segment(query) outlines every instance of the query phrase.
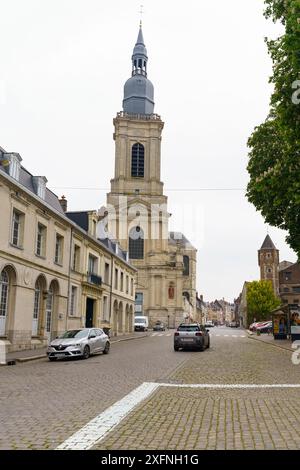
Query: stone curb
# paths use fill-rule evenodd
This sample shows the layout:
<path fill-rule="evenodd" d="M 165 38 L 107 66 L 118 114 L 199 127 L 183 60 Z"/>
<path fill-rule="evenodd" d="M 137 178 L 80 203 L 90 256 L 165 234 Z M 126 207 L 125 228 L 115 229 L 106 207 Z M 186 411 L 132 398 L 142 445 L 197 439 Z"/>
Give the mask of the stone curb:
<path fill-rule="evenodd" d="M 287 351 L 293 352 L 295 351 L 291 348 L 284 346 L 283 346 L 279 344 L 270 343 L 266 341 L 258 339 L 252 332 L 248 332 L 247 330 L 248 338 L 261 342 L 259 343 L 261 343 L 272 346 L 278 348 L 283 349 Z"/>
<path fill-rule="evenodd" d="M 31 361 L 42 359 L 48 356 L 45 354 L 41 354 L 43 355 L 39 355 L 20 358 L 13 358 L 8 361 L 9 362 L 14 362 L 25 363 Z M 134 337 L 124 338 L 113 340 L 111 340 L 111 343 L 118 343 L 120 342 L 132 340 L 144 338 L 150 336 L 148 335 L 142 335 L 144 336 Z M 0 364 L 0 366 L 8 365 L 7 363 L 5 364 Z"/>

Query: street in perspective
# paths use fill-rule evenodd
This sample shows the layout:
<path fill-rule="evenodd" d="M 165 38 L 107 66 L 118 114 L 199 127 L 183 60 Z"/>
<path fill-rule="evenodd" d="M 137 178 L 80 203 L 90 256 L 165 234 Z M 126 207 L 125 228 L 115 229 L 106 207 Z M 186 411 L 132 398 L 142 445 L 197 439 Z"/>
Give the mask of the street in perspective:
<path fill-rule="evenodd" d="M 140 6 L 119 0 L 105 6 L 95 0 L 85 3 L 80 0 L 45 1 L 38 8 L 34 0 L 0 1 L 4 24 L 0 37 L 0 52 L 4 65 L 0 81 L 0 451 L 46 450 L 58 459 L 69 451 L 94 450 L 93 456 L 105 456 L 101 464 L 137 465 L 125 455 L 148 457 L 143 463 L 162 464 L 168 456 L 173 464 L 200 463 L 189 459 L 209 451 L 291 451 L 300 449 L 300 85 L 300 0 L 232 0 L 211 4 L 189 0 L 184 8 L 179 2 Z M 224 70 L 224 89 L 217 91 L 219 71 Z M 209 52 L 207 38 L 214 29 Z"/>

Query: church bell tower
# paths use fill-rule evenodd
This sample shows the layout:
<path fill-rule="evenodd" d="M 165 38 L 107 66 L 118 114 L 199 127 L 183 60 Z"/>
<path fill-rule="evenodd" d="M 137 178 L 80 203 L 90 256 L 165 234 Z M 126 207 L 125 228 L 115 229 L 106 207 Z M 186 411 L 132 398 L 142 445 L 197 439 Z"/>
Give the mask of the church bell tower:
<path fill-rule="evenodd" d="M 278 296 L 279 294 L 279 250 L 277 249 L 269 235 L 267 235 L 261 247 L 258 251 L 258 262 L 260 269 L 260 276 L 261 280 L 270 280 L 273 286 L 274 294 Z"/>
<path fill-rule="evenodd" d="M 115 163 L 114 177 L 111 181 L 111 190 L 107 197 L 107 214 L 113 213 L 114 221 L 113 232 L 108 228 L 119 242 L 122 248 L 128 252 L 129 260 L 137 269 L 136 286 L 136 302 L 135 315 L 148 315 L 150 328 L 158 319 L 173 328 L 186 318 L 183 293 L 189 296 L 188 310 L 195 309 L 196 287 L 196 250 L 190 246 L 188 241 L 184 236 L 178 241 L 174 233 L 170 234 L 168 228 L 170 215 L 167 209 L 167 198 L 164 194 L 161 178 L 161 143 L 164 124 L 159 115 L 154 112 L 154 87 L 148 77 L 148 56 L 144 41 L 141 24 L 133 51 L 132 58 L 131 76 L 124 85 L 123 108 L 114 119 Z M 186 262 L 184 269 L 184 257 Z"/>
<path fill-rule="evenodd" d="M 166 220 L 161 220 L 169 217 L 166 211 L 167 198 L 163 193 L 163 184 L 161 180 L 161 148 L 162 132 L 164 125 L 159 115 L 154 113 L 154 86 L 148 78 L 147 68 L 148 64 L 148 56 L 143 37 L 142 26 L 140 25 L 138 36 L 132 55 L 132 69 L 131 76 L 124 85 L 123 110 L 117 114 L 113 122 L 114 126 L 115 154 L 115 172 L 114 177 L 111 181 L 111 190 L 107 198 L 107 203 L 113 206 L 117 211 L 116 222 L 116 235 L 124 249 L 129 250 L 129 255 L 132 260 L 128 237 L 131 225 L 138 224 L 141 233 L 145 235 L 144 254 L 146 258 L 148 252 L 166 251 L 168 243 L 168 224 Z M 150 236 L 153 231 L 151 224 L 151 208 L 156 206 L 160 208 L 160 224 L 158 230 L 161 234 L 155 237 Z M 125 213 L 120 195 L 127 200 L 128 231 L 121 223 L 121 209 Z M 162 236 L 162 223 L 165 227 L 165 237 Z"/>

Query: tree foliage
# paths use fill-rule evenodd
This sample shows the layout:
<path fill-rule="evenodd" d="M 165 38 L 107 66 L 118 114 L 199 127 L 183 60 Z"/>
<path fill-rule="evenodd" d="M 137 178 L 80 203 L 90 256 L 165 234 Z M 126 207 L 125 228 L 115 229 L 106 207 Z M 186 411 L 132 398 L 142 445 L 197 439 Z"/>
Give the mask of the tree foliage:
<path fill-rule="evenodd" d="M 259 281 L 254 281 L 247 284 L 247 310 L 248 324 L 252 323 L 256 318 L 256 321 L 270 320 L 270 312 L 279 306 L 281 302 L 278 297 L 274 294 L 272 282 L 267 280 L 261 280 Z"/>
<path fill-rule="evenodd" d="M 287 241 L 300 257 L 300 0 L 265 0 L 266 7 L 265 16 L 271 18 L 274 22 L 279 21 L 284 25 L 285 31 L 283 35 L 277 39 L 266 41 L 273 64 L 273 74 L 270 80 L 274 87 L 270 103 L 270 112 L 265 122 L 257 127 L 247 142 L 250 149 L 248 168 L 250 179 L 247 190 L 247 197 L 262 214 L 268 224 L 284 229 L 288 232 Z"/>

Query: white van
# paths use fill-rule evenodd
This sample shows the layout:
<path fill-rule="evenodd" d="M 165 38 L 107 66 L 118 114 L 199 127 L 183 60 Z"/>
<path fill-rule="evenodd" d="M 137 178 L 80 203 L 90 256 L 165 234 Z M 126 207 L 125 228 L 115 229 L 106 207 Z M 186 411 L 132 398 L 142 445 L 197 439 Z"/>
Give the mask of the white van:
<path fill-rule="evenodd" d="M 136 331 L 148 331 L 149 321 L 148 322 L 148 317 L 144 316 L 135 316 L 134 325 L 135 332 Z"/>

